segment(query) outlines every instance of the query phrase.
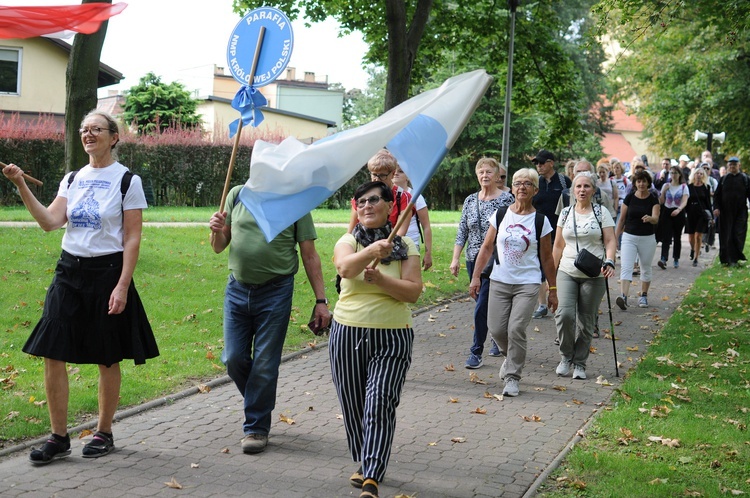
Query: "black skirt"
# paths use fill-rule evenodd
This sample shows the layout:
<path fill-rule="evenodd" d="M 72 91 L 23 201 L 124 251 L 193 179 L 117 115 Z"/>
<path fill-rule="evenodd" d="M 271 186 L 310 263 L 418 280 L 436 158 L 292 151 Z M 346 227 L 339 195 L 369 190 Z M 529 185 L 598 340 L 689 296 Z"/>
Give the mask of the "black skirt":
<path fill-rule="evenodd" d="M 108 315 L 110 296 L 120 277 L 123 258 L 123 253 L 91 258 L 79 258 L 63 251 L 56 268 L 54 278 L 47 292 L 42 317 L 24 346 L 23 351 L 32 355 L 78 364 L 97 364 L 109 366 L 125 359 L 133 359 L 136 364 L 144 364 L 145 360 L 156 357 L 159 353 L 155 338 L 136 288 L 132 280 L 128 291 L 126 308 L 121 314 Z"/>

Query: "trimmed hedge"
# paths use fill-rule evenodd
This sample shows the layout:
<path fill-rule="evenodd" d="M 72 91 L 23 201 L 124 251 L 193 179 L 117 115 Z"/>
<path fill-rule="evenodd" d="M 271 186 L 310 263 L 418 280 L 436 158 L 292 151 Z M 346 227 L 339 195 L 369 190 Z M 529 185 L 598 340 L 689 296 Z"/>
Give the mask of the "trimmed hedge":
<path fill-rule="evenodd" d="M 158 135 L 137 136 L 124 131 L 115 153 L 120 162 L 142 177 L 147 198 L 150 204 L 160 205 L 205 207 L 219 204 L 233 147 L 233 141 L 224 136 L 213 141 L 209 140 L 199 131 L 170 129 Z M 63 134 L 52 117 L 42 116 L 31 122 L 21 120 L 17 114 L 5 115 L 0 111 L 0 161 L 18 164 L 27 173 L 43 182 L 44 186 L 29 185 L 40 201 L 47 205 L 55 198 L 59 184 L 65 173 Z M 232 186 L 247 182 L 253 143 L 257 138 L 278 143 L 284 138 L 273 132 L 263 137 L 254 130 L 246 130 L 239 145 L 231 181 Z M 362 171 L 323 204 L 329 208 L 338 208 L 346 205 L 356 187 L 369 177 Z M 0 206 L 20 205 L 21 201 L 12 183 L 3 179 L 0 183 Z"/>

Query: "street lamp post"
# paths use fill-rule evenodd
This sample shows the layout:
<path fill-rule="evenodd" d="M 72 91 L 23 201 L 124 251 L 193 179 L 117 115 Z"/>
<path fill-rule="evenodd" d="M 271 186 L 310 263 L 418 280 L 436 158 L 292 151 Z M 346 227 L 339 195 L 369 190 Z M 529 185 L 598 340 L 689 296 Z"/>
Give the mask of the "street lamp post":
<path fill-rule="evenodd" d="M 507 76 L 504 117 L 502 142 L 501 163 L 506 170 L 507 175 L 510 173 L 508 165 L 509 146 L 510 111 L 511 103 L 513 64 L 514 44 L 515 22 L 516 10 L 521 0 L 508 0 L 508 6 L 511 14 L 510 23 L 509 48 Z"/>

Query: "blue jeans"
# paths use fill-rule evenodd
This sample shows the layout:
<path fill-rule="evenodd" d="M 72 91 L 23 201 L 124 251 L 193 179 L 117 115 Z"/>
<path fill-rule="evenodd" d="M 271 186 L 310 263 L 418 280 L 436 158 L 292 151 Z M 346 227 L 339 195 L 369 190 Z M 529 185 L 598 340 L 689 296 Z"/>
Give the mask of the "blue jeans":
<path fill-rule="evenodd" d="M 489 279 L 482 279 L 480 289 L 477 297 L 474 314 L 474 332 L 473 343 L 470 350 L 472 354 L 480 356 L 482 355 L 488 331 L 487 321 L 489 292 Z M 475 262 L 466 260 L 466 267 L 469 274 L 469 281 L 472 278 Z"/>
<path fill-rule="evenodd" d="M 226 365 L 228 374 L 244 397 L 244 408 L 245 418 L 243 429 L 245 434 L 268 434 L 271 426 L 271 414 L 275 406 L 279 367 L 290 316 L 295 277 L 291 275 L 273 283 L 258 287 L 247 286 L 237 281 L 230 274 L 225 292 L 224 309 L 224 348 L 221 361 Z"/>

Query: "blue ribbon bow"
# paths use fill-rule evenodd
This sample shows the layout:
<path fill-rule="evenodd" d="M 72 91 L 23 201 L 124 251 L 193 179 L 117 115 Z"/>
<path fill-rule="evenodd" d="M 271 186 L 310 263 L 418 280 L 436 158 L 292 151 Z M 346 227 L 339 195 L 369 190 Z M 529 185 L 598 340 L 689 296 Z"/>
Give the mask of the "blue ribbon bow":
<path fill-rule="evenodd" d="M 240 112 L 241 118 L 234 121 L 229 124 L 229 135 L 231 139 L 236 133 L 241 119 L 243 126 L 249 125 L 256 127 L 263 121 L 264 117 L 259 108 L 267 105 L 267 100 L 262 93 L 252 86 L 243 85 L 238 91 L 232 101 L 231 106 Z"/>

